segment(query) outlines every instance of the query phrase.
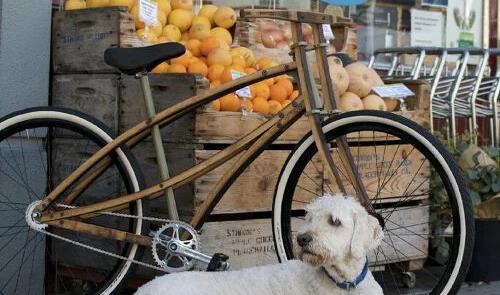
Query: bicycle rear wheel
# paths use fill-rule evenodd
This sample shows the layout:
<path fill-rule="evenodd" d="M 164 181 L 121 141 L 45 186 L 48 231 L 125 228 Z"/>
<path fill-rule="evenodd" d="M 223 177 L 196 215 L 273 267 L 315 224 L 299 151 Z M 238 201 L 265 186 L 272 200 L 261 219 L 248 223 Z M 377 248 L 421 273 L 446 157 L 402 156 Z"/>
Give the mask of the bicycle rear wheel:
<path fill-rule="evenodd" d="M 103 254 L 82 246 L 93 247 L 132 259 L 137 258 L 141 251 L 138 245 L 99 238 L 94 236 L 48 227 L 45 232 L 34 230 L 26 223 L 27 208 L 43 197 L 75 169 L 103 146 L 112 140 L 111 132 L 98 121 L 79 112 L 58 108 L 42 107 L 29 109 L 12 114 L 0 119 L 0 212 L 2 217 L 0 223 L 0 294 L 109 294 L 118 289 L 131 268 L 132 262 Z M 106 158 L 111 164 L 75 199 L 68 199 L 71 188 L 56 204 L 48 209 L 53 211 L 70 206 L 80 206 L 104 200 L 122 193 L 132 193 L 140 190 L 142 186 L 142 179 L 130 153 L 126 149 L 120 148 Z M 106 215 L 88 217 L 82 221 L 98 225 L 107 226 L 140 234 L 143 226 L 141 219 L 127 219 Z M 143 206 L 140 200 L 117 212 L 142 217 Z M 68 240 L 58 239 L 51 235 L 56 235 Z"/>
<path fill-rule="evenodd" d="M 346 136 L 359 173 L 367 190 L 375 211 L 383 217 L 385 225 L 383 243 L 369 255 L 369 262 L 375 277 L 386 294 L 452 294 L 457 291 L 466 274 L 472 253 L 474 228 L 471 205 L 465 183 L 456 164 L 442 145 L 422 127 L 407 119 L 387 112 L 371 111 L 356 111 L 336 116 L 324 124 L 323 130 L 330 145 L 332 154 L 348 194 L 355 195 L 353 184 L 348 181 L 345 165 L 339 157 L 335 139 Z M 280 261 L 292 260 L 296 233 L 305 214 L 304 206 L 321 195 L 340 192 L 338 188 L 323 176 L 320 158 L 312 136 L 307 134 L 290 155 L 281 173 L 276 189 L 273 207 L 273 228 L 276 248 Z"/>

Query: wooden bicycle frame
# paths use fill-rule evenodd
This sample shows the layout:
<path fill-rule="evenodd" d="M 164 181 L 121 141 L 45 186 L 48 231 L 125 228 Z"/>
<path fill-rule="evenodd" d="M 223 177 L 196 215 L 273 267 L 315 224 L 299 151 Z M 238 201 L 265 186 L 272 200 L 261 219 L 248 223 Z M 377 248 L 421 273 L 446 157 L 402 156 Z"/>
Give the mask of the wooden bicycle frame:
<path fill-rule="evenodd" d="M 290 20 L 294 43 L 293 50 L 295 63 L 285 64 L 251 74 L 230 82 L 207 92 L 190 98 L 164 110 L 126 131 L 93 155 L 73 172 L 42 200 L 36 209 L 40 214 L 39 222 L 79 232 L 83 232 L 106 238 L 129 242 L 147 246 L 151 244 L 151 238 L 115 229 L 90 224 L 82 221 L 103 211 L 116 211 L 127 207 L 128 203 L 147 198 L 161 197 L 168 188 L 174 189 L 190 182 L 225 163 L 230 159 L 240 156 L 211 190 L 207 198 L 198 209 L 190 223 L 197 229 L 201 228 L 204 221 L 234 181 L 253 160 L 271 143 L 304 114 L 308 117 L 312 134 L 325 167 L 327 177 L 338 184 L 340 190 L 345 191 L 322 130 L 322 123 L 324 118 L 333 114 L 336 104 L 333 94 L 333 87 L 327 66 L 326 46 L 322 30 L 322 24 L 330 24 L 334 22 L 333 16 L 317 13 L 290 11 L 244 10 L 241 15 L 250 18 L 270 18 Z M 257 82 L 291 72 L 296 72 L 299 83 L 300 96 L 288 106 L 266 122 L 231 145 L 199 164 L 158 184 L 135 193 L 117 197 L 89 205 L 52 212 L 46 209 L 60 199 L 61 194 L 74 184 L 72 191 L 61 202 L 70 203 L 79 196 L 91 182 L 107 169 L 109 162 L 105 157 L 126 145 L 133 146 L 149 135 L 153 126 L 164 126 L 174 121 L 185 114 L 220 97 Z M 369 208 L 369 200 L 363 185 L 357 172 L 345 138 L 335 139 L 343 162 L 349 164 L 346 171 L 351 183 L 355 183 L 355 189 L 360 202 Z M 320 77 L 322 98 L 321 100 L 306 56 L 306 50 L 315 50 Z M 304 22 L 312 24 L 315 46 L 309 46 L 304 41 L 300 24 Z"/>

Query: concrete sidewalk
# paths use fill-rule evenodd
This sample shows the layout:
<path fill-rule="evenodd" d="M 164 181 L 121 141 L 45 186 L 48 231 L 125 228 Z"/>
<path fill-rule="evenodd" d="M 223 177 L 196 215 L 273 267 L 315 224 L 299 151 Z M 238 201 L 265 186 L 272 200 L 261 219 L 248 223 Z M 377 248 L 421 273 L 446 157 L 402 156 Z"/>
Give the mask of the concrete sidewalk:
<path fill-rule="evenodd" d="M 476 284 L 474 284 L 470 286 L 466 284 L 462 287 L 458 294 L 461 295 L 494 295 L 500 295 L 500 281 L 496 281 L 488 284 L 484 283 L 480 285 Z"/>

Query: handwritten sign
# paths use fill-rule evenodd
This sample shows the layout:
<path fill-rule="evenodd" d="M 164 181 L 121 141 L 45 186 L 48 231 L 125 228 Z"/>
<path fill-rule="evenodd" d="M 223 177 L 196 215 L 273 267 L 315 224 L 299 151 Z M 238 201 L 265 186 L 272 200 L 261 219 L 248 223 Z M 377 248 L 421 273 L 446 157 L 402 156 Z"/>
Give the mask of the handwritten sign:
<path fill-rule="evenodd" d="M 323 24 L 323 32 L 324 36 L 327 41 L 335 39 L 332 29 L 330 25 L 331 24 Z"/>
<path fill-rule="evenodd" d="M 157 17 L 157 13 L 158 7 L 156 0 L 139 0 L 139 19 L 147 25 L 156 25 L 158 21 Z"/>
<path fill-rule="evenodd" d="M 374 86 L 372 89 L 375 93 L 381 97 L 402 98 L 403 98 L 416 95 L 410 90 L 410 89 L 403 84 L 402 83 L 398 83 L 396 84 L 392 84 L 380 86 Z"/>

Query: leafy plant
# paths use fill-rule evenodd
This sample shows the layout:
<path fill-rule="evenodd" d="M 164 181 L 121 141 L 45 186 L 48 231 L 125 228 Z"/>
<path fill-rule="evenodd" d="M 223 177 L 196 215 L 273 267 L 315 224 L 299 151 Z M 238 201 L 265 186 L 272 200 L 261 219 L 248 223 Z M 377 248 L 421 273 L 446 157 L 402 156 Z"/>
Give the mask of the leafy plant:
<path fill-rule="evenodd" d="M 431 171 L 430 186 L 431 190 L 430 197 L 430 224 L 432 233 L 434 238 L 430 240 L 431 248 L 435 251 L 434 255 L 438 260 L 445 261 L 449 254 L 449 240 L 445 238 L 445 234 L 452 222 L 452 214 L 448 197 L 441 179 L 435 171 Z M 496 167 L 491 165 L 489 166 L 481 166 L 479 160 L 480 152 L 475 153 L 472 157 L 474 164 L 472 168 L 469 168 L 462 172 L 468 185 L 469 192 L 473 205 L 477 205 L 500 193 L 500 149 L 495 147 L 482 147 L 482 150 L 497 163 Z M 460 158 L 469 147 L 469 143 L 478 135 L 471 133 L 463 134 L 458 140 L 456 147 L 451 139 L 445 139 L 444 135 L 440 132 L 436 132 L 434 136 L 438 137 L 457 162 Z"/>

